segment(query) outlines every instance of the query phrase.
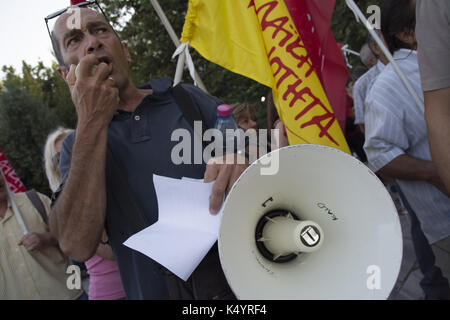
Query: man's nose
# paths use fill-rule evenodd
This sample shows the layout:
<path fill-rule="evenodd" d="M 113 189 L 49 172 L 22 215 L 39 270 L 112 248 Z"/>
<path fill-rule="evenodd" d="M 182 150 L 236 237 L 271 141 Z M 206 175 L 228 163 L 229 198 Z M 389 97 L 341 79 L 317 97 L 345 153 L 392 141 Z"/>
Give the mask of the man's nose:
<path fill-rule="evenodd" d="M 96 37 L 92 35 L 87 35 L 86 40 L 87 38 L 86 54 L 90 54 L 102 48 L 103 46 L 102 42 Z"/>

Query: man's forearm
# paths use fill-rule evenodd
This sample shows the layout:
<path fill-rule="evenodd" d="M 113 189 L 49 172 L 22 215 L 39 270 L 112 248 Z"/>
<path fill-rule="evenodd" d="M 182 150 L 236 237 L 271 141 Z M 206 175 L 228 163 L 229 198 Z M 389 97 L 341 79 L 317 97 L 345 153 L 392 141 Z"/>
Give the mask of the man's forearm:
<path fill-rule="evenodd" d="M 404 154 L 397 157 L 383 167 L 378 171 L 382 174 L 394 178 L 403 180 L 420 181 L 424 181 L 429 183 L 435 186 L 442 192 L 448 195 L 440 179 L 435 166 L 433 162 L 416 158 Z"/>
<path fill-rule="evenodd" d="M 379 170 L 379 172 L 390 177 L 405 180 L 427 180 L 431 177 L 433 169 L 432 168 L 432 162 L 415 158 L 407 155 L 400 155 Z"/>
<path fill-rule="evenodd" d="M 95 132 L 78 127 L 72 151 L 72 156 L 69 174 L 63 190 L 53 208 L 50 221 L 51 231 L 57 237 L 61 249 L 69 256 L 79 261 L 85 261 L 93 255 L 99 242 L 104 226 L 106 203 L 105 176 L 105 164 L 107 141 L 107 128 Z"/>

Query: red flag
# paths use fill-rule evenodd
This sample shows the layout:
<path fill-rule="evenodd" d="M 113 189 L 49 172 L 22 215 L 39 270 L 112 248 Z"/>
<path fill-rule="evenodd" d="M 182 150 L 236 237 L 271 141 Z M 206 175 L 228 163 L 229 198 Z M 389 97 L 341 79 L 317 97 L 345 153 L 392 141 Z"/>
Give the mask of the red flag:
<path fill-rule="evenodd" d="M 2 171 L 4 175 L 9 186 L 9 189 L 14 193 L 22 192 L 26 192 L 26 188 L 17 176 L 15 172 L 2 150 L 0 148 L 0 168 Z"/>
<path fill-rule="evenodd" d="M 75 5 L 82 2 L 85 2 L 85 0 L 71 0 L 70 3 L 71 6 Z M 86 7 L 85 5 L 84 7 Z"/>
<path fill-rule="evenodd" d="M 291 16 L 300 35 L 317 74 L 319 78 L 338 121 L 343 131 L 345 131 L 346 99 L 346 92 L 345 87 L 349 74 L 341 51 L 329 27 L 335 4 L 335 0 L 320 1 L 312 0 L 284 0 Z"/>

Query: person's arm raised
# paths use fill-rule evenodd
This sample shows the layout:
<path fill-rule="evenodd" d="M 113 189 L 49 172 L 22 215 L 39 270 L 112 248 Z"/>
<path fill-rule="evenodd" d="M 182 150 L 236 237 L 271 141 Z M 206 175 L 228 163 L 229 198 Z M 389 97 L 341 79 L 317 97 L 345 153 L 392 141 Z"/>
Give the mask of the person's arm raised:
<path fill-rule="evenodd" d="M 73 144 L 70 170 L 62 192 L 53 207 L 50 217 L 50 227 L 53 234 L 57 237 L 60 246 L 65 254 L 78 261 L 84 261 L 90 258 L 96 251 L 103 230 L 106 211 L 105 164 L 107 143 L 108 127 L 113 115 L 119 104 L 119 97 L 118 90 L 114 86 L 114 81 L 109 75 L 109 70 L 106 64 L 100 63 L 94 55 L 87 55 L 81 60 L 79 79 L 75 75 L 75 66 L 72 65 L 66 77 L 66 81 L 69 86 L 78 117 L 78 121 L 74 144 Z M 98 64 L 95 74 L 91 75 L 92 66 Z"/>

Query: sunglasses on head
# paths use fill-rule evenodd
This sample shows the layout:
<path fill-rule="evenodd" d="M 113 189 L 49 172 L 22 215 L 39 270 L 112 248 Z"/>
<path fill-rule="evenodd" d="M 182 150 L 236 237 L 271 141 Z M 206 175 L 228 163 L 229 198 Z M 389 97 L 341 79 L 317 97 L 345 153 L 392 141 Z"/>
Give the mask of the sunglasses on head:
<path fill-rule="evenodd" d="M 101 7 L 98 2 L 94 0 L 95 1 L 85 1 L 59 10 L 51 14 L 44 18 L 49 36 L 53 44 L 55 42 L 49 27 L 48 22 L 60 16 L 66 12 L 70 9 L 81 8 L 86 8 L 90 7 L 91 8 L 93 7 L 99 10 L 117 37 L 120 39 L 120 38 L 112 26 L 109 20 Z"/>

